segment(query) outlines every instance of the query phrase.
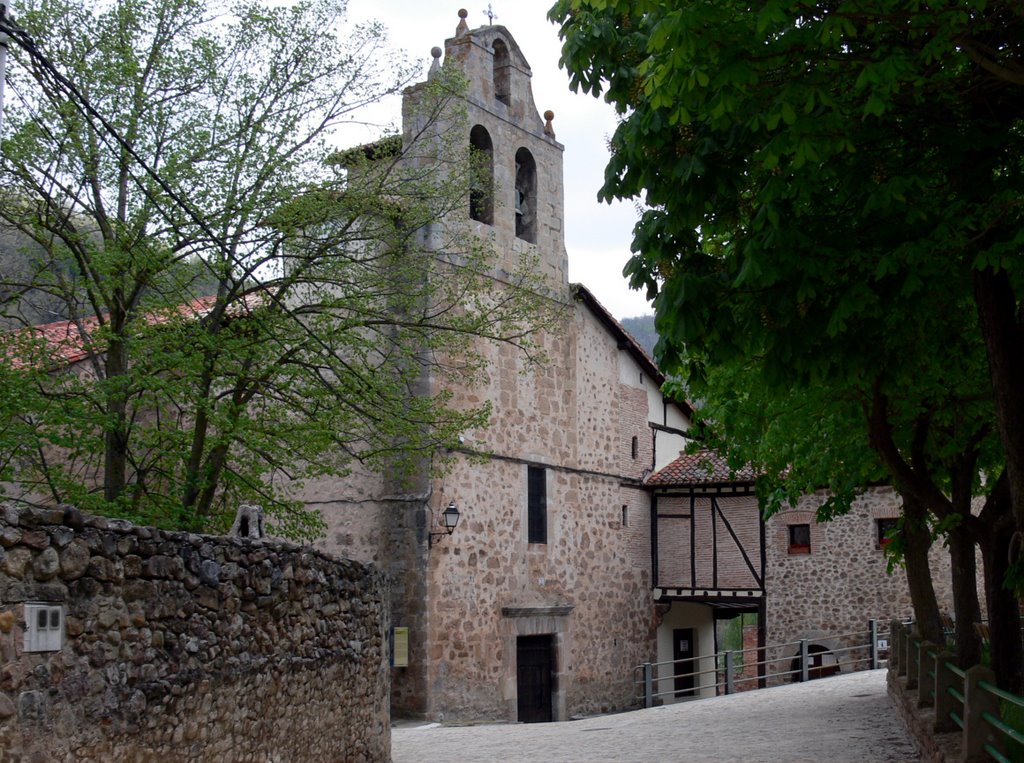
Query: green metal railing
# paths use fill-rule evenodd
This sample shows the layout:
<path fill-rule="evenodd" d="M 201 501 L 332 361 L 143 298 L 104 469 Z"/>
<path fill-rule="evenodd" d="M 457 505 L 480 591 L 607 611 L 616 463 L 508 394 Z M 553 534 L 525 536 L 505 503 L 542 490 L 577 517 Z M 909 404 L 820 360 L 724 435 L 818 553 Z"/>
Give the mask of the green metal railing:
<path fill-rule="evenodd" d="M 905 678 L 907 688 L 918 692 L 918 707 L 935 707 L 934 732 L 960 732 L 962 736 L 962 761 L 996 760 L 1000 763 L 1019 763 L 1024 760 L 1024 698 L 998 688 L 995 684 L 995 676 L 991 669 L 980 665 L 964 670 L 954 665 L 952 655 L 945 647 L 922 640 L 913 633 L 913 623 L 894 621 L 890 627 L 892 639 L 889 669 L 899 678 Z"/>

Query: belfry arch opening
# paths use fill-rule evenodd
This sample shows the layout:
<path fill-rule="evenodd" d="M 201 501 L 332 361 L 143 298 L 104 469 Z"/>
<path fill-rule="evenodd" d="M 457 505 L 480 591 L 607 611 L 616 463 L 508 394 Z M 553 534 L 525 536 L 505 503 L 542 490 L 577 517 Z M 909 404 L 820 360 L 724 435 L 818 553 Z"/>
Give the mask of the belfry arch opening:
<path fill-rule="evenodd" d="M 493 224 L 493 145 L 489 134 L 483 126 L 475 124 L 470 133 L 471 157 L 470 218 L 487 224 Z"/>
<path fill-rule="evenodd" d="M 536 233 L 537 187 L 536 164 L 532 154 L 525 148 L 520 148 L 515 155 L 515 218 L 516 236 L 531 243 L 536 243 Z"/>
<path fill-rule="evenodd" d="M 511 83 L 510 70 L 511 66 L 509 50 L 505 42 L 499 39 L 493 42 L 493 82 L 495 99 L 509 107 L 511 99 Z"/>

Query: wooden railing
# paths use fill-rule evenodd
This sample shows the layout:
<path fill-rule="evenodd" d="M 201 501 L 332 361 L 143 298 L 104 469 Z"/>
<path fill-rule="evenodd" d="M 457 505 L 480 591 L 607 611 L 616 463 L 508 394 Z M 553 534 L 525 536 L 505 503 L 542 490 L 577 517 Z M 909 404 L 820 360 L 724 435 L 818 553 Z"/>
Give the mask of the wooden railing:
<path fill-rule="evenodd" d="M 1024 698 L 999 689 L 992 669 L 980 665 L 964 670 L 953 664 L 953 656 L 944 646 L 925 641 L 913 634 L 912 623 L 893 621 L 890 626 L 891 648 L 888 667 L 898 677 L 904 677 L 906 688 L 918 691 L 918 707 L 935 707 L 934 731 L 938 733 L 959 731 L 962 735 L 962 760 L 969 763 L 991 760 L 1007 763 L 1024 760 L 1024 736 L 1018 728 L 1024 716 Z"/>

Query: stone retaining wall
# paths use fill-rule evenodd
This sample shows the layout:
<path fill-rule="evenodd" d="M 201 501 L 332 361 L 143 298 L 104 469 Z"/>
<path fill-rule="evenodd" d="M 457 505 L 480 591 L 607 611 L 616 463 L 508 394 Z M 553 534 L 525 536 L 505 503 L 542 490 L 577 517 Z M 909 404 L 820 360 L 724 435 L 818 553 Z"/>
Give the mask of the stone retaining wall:
<path fill-rule="evenodd" d="M 906 688 L 906 679 L 898 676 L 891 668 L 887 673 L 887 690 L 898 718 L 913 740 L 921 756 L 921 763 L 951 763 L 962 760 L 960 733 L 938 733 L 934 731 L 935 714 L 934 708 L 918 706 L 918 691 Z"/>
<path fill-rule="evenodd" d="M 73 509 L 19 511 L 10 507 L 0 511 L 0 760 L 387 761 L 390 757 L 386 602 L 383 580 L 375 568 L 283 542 L 169 532 L 81 514 Z M 62 617 L 60 651 L 26 652 L 26 602 L 58 604 Z"/>

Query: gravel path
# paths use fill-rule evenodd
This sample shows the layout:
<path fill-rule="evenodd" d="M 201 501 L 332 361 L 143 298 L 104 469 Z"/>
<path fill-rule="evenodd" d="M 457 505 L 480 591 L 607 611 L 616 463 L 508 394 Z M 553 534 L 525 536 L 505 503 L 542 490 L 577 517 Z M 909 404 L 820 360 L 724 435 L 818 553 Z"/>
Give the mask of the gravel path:
<path fill-rule="evenodd" d="M 499 724 L 455 727 L 432 724 L 394 729 L 392 735 L 393 763 L 490 763 L 501 760 L 528 763 L 623 763 L 627 762 L 734 763 L 901 763 L 920 760 L 914 747 L 895 716 L 885 688 L 885 670 L 859 672 L 811 682 L 563 723 L 535 724 Z"/>

